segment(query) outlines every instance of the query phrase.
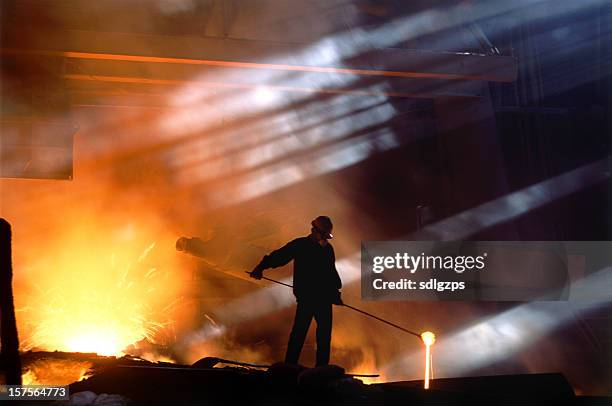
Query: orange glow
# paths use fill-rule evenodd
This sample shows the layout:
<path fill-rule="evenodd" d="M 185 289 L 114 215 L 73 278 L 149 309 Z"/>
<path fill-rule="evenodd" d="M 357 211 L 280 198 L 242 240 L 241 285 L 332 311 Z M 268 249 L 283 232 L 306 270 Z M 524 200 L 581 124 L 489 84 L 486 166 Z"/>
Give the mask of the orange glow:
<path fill-rule="evenodd" d="M 357 377 L 355 378 L 361 381 L 365 384 L 368 384 L 381 383 L 385 382 L 385 378 L 381 376 L 377 376 L 379 377 Z M 363 374 L 370 374 L 373 372 L 369 371 L 364 371 Z M 351 370 L 351 373 L 358 374 L 362 372 L 352 372 Z"/>
<path fill-rule="evenodd" d="M 436 338 L 435 334 L 428 331 L 421 334 L 421 338 L 425 345 L 425 365 L 424 388 L 429 390 L 429 382 L 433 377 L 432 359 L 431 348 L 435 342 Z"/>
<path fill-rule="evenodd" d="M 355 367 L 350 368 L 349 373 L 356 374 L 379 374 L 379 377 L 355 377 L 359 380 L 366 384 L 380 383 L 386 381 L 385 375 L 380 372 L 376 364 L 374 353 L 364 354 L 364 358 L 360 364 Z"/>
<path fill-rule="evenodd" d="M 90 370 L 94 366 L 90 363 L 85 361 L 75 361 L 67 359 L 45 359 L 43 360 L 38 360 L 29 365 L 22 375 L 22 381 L 23 385 L 66 385 L 83 380 L 89 377 Z"/>
<path fill-rule="evenodd" d="M 175 333 L 175 319 L 185 315 L 178 312 L 188 286 L 184 273 L 177 272 L 178 266 L 173 248 L 173 236 L 161 235 L 141 218 L 130 223 L 109 225 L 118 219 L 78 214 L 78 219 L 67 224 L 43 245 L 37 243 L 37 251 L 25 248 L 26 259 L 16 279 L 16 309 L 22 350 L 39 350 L 77 352 L 91 352 L 108 356 L 121 356 L 129 345 L 145 339 L 153 345 L 163 346 Z M 159 242 L 152 242 L 149 236 L 158 236 Z"/>

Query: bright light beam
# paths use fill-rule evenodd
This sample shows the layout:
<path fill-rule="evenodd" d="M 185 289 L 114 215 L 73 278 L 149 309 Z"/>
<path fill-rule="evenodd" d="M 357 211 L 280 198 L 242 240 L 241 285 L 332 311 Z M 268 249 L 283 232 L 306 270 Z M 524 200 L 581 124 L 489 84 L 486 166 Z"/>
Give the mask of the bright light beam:
<path fill-rule="evenodd" d="M 445 241 L 460 240 L 492 226 L 508 221 L 551 202 L 590 186 L 610 178 L 609 165 L 610 156 L 607 158 L 591 163 L 496 199 L 483 204 L 430 225 L 411 235 L 410 240 L 440 240 Z"/>
<path fill-rule="evenodd" d="M 577 313 L 586 312 L 608 304 L 612 301 L 607 294 L 608 299 L 592 302 L 586 306 L 582 305 L 578 306 L 570 302 L 532 302 L 518 306 L 500 314 L 478 322 L 453 334 L 446 335 L 436 343 L 438 372 L 448 377 L 459 376 L 492 363 L 510 358 L 523 349 L 532 345 L 547 334 L 575 317 Z M 612 267 L 607 267 L 571 285 L 578 297 L 589 297 L 593 292 L 612 291 Z M 382 370 L 385 375 L 394 379 L 405 379 L 410 376 L 417 376 L 420 354 L 416 351 L 410 351 L 384 366 Z"/>
<path fill-rule="evenodd" d="M 289 156 L 306 152 L 311 155 L 310 151 L 318 146 L 342 140 L 355 133 L 389 120 L 396 114 L 396 110 L 389 104 L 384 103 L 362 112 L 340 118 L 334 121 L 334 125 L 328 129 L 316 127 L 300 135 L 289 135 L 270 142 L 264 141 L 253 147 L 198 164 L 179 173 L 179 182 L 194 183 L 209 181 L 224 176 L 230 176 L 236 172 L 247 171 L 252 169 Z M 287 128 L 287 132 L 291 134 L 291 128 L 300 122 L 298 117 L 289 117 L 287 121 L 276 123 Z M 265 176 L 273 172 L 276 178 L 278 173 L 283 171 L 278 169 L 271 170 L 266 169 L 262 171 Z M 246 172 L 245 179 L 254 179 L 258 177 L 250 172 Z M 270 128 L 271 134 L 265 134 L 262 136 L 267 138 L 276 135 Z M 285 164 L 286 169 L 297 165 Z M 229 149 L 231 145 L 226 145 L 225 149 Z M 253 134 L 259 138 L 259 135 Z"/>

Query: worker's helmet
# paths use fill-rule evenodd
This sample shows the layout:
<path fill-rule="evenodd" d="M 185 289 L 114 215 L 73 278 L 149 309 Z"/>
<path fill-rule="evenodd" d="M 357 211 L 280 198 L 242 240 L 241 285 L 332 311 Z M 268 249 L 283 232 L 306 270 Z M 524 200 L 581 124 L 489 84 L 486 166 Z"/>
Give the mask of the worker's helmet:
<path fill-rule="evenodd" d="M 326 216 L 319 216 L 311 222 L 312 227 L 317 231 L 323 235 L 326 239 L 330 239 L 334 237 L 331 232 L 333 228 L 332 222 L 330 218 Z"/>

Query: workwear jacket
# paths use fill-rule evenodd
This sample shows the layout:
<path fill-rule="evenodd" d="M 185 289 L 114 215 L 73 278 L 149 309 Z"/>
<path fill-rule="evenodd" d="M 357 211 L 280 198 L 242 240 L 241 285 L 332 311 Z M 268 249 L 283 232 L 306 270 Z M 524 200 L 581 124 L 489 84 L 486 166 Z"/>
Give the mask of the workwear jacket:
<path fill-rule="evenodd" d="M 264 257 L 258 266 L 262 269 L 280 267 L 294 260 L 293 286 L 294 294 L 298 301 L 312 301 L 334 303 L 339 297 L 339 289 L 343 286 L 335 265 L 335 255 L 333 247 L 329 243 L 323 246 L 310 236 L 295 239 Z"/>

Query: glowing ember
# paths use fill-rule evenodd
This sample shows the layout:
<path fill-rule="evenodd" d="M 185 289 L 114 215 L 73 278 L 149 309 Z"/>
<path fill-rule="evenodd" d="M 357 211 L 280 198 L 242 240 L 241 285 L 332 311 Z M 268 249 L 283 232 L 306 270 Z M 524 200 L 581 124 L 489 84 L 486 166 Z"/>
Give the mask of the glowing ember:
<path fill-rule="evenodd" d="M 421 338 L 424 343 L 426 348 L 425 355 L 425 367 L 424 388 L 429 390 L 429 383 L 430 379 L 433 379 L 433 364 L 432 359 L 431 348 L 435 342 L 436 338 L 435 334 L 428 331 L 421 334 Z"/>
<path fill-rule="evenodd" d="M 426 346 L 431 346 L 435 343 L 436 337 L 434 333 L 428 331 L 421 334 L 421 338 Z"/>

